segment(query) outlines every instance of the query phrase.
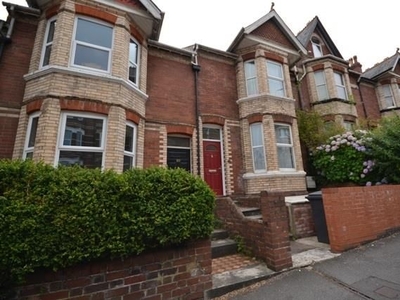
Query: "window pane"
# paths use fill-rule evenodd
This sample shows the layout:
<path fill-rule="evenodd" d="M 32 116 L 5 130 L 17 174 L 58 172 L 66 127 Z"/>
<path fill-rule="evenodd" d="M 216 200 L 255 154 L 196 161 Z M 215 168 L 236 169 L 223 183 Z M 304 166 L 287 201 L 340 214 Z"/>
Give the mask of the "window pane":
<path fill-rule="evenodd" d="M 244 67 L 245 65 L 245 74 L 246 78 L 253 77 L 257 76 L 256 75 L 255 61 L 247 61 L 249 62 L 245 62 Z"/>
<path fill-rule="evenodd" d="M 327 89 L 325 85 L 317 87 L 318 99 L 320 100 L 324 100 L 329 98 Z"/>
<path fill-rule="evenodd" d="M 129 80 L 134 83 L 136 84 L 137 82 L 137 68 L 136 66 L 131 64 L 129 70 Z"/>
<path fill-rule="evenodd" d="M 75 55 L 74 64 L 102 70 L 108 70 L 109 51 L 101 50 L 77 44 L 76 49 Z"/>
<path fill-rule="evenodd" d="M 78 165 L 83 166 L 89 168 L 101 168 L 102 164 L 102 158 L 103 154 L 100 152 L 92 152 L 70 151 L 60 151 L 59 162 L 60 165 L 67 165 L 65 166 L 74 165 Z"/>
<path fill-rule="evenodd" d="M 337 88 L 338 98 L 343 99 L 347 99 L 346 91 L 344 87 L 341 87 L 337 86 Z"/>
<path fill-rule="evenodd" d="M 216 128 L 203 128 L 203 139 L 218 140 L 220 140 L 220 129 Z"/>
<path fill-rule="evenodd" d="M 32 159 L 33 157 L 33 152 L 27 152 L 26 155 L 26 159 Z"/>
<path fill-rule="evenodd" d="M 133 162 L 134 158 L 130 156 L 124 156 L 123 167 L 123 171 L 125 171 L 131 169 L 133 165 Z"/>
<path fill-rule="evenodd" d="M 279 80 L 269 78 L 271 79 L 268 80 L 269 84 L 270 94 L 277 96 L 284 96 L 284 87 L 283 82 Z"/>
<path fill-rule="evenodd" d="M 325 77 L 323 73 L 323 71 L 319 71 L 314 73 L 315 79 L 317 85 L 325 85 Z"/>
<path fill-rule="evenodd" d="M 137 64 L 138 61 L 137 56 L 138 50 L 138 46 L 135 42 L 131 40 L 130 44 L 129 53 L 129 58 L 130 62 Z"/>
<path fill-rule="evenodd" d="M 55 20 L 51 22 L 49 26 L 48 36 L 47 37 L 47 41 L 45 42 L 50 43 L 53 41 L 54 37 L 54 33 L 56 24 L 56 20 Z"/>
<path fill-rule="evenodd" d="M 247 82 L 247 95 L 253 95 L 258 93 L 257 86 L 257 82 L 256 78 L 252 78 L 254 79 L 248 79 Z"/>
<path fill-rule="evenodd" d="M 184 149 L 168 148 L 167 151 L 167 163 L 168 167 L 175 168 L 182 168 L 190 172 L 191 168 L 190 159 L 191 155 L 190 153 L 190 149 Z"/>
<path fill-rule="evenodd" d="M 343 76 L 340 74 L 335 72 L 334 75 L 336 85 L 339 85 L 344 86 Z"/>
<path fill-rule="evenodd" d="M 167 146 L 184 147 L 190 148 L 190 140 L 189 138 L 181 137 L 168 137 L 167 140 Z"/>
<path fill-rule="evenodd" d="M 294 168 L 294 164 L 292 152 L 292 147 L 282 147 L 278 146 L 277 148 L 278 150 L 278 156 L 279 168 Z"/>
<path fill-rule="evenodd" d="M 267 68 L 268 76 L 270 76 L 283 79 L 282 68 L 282 66 L 276 63 L 268 62 L 267 63 Z"/>
<path fill-rule="evenodd" d="M 131 126 L 126 126 L 125 144 L 125 151 L 129 152 L 133 152 L 134 138 L 134 128 Z"/>
<path fill-rule="evenodd" d="M 78 19 L 77 29 L 76 34 L 76 40 L 108 48 L 112 48 L 112 34 L 113 30 L 111 27 L 100 24 L 83 19 Z"/>
<path fill-rule="evenodd" d="M 252 145 L 253 147 L 257 146 L 261 146 L 263 145 L 262 138 L 262 124 L 255 124 L 251 125 L 251 133 Z"/>
<path fill-rule="evenodd" d="M 43 60 L 43 66 L 47 66 L 49 63 L 51 53 L 52 45 L 49 45 L 45 47 L 45 52 Z"/>
<path fill-rule="evenodd" d="M 32 118 L 32 119 L 30 131 L 30 134 L 28 143 L 28 147 L 34 147 L 35 143 L 36 136 L 37 132 L 37 129 L 39 117 L 36 117 Z"/>
<path fill-rule="evenodd" d="M 321 45 L 318 44 L 313 42 L 312 45 L 313 49 L 314 57 L 321 57 L 322 55 L 322 50 Z"/>
<path fill-rule="evenodd" d="M 291 141 L 290 130 L 288 126 L 279 125 L 275 125 L 275 131 L 276 139 L 277 143 L 286 144 L 291 144 Z"/>
<path fill-rule="evenodd" d="M 263 170 L 267 169 L 265 167 L 264 148 L 262 147 L 257 147 L 253 148 L 253 154 L 254 166 L 255 170 Z"/>
<path fill-rule="evenodd" d="M 67 116 L 66 125 L 64 135 L 64 146 L 72 146 L 95 147 L 101 147 L 102 140 L 103 124 L 103 120 L 99 119 L 84 117 L 71 116 Z"/>

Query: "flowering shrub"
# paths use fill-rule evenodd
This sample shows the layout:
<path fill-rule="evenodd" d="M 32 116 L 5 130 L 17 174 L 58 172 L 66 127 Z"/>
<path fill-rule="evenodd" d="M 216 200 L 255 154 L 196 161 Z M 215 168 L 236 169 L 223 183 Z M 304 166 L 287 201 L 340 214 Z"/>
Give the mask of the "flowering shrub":
<path fill-rule="evenodd" d="M 371 157 L 369 152 L 365 145 L 368 138 L 366 136 L 367 132 L 363 130 L 357 130 L 354 132 L 348 132 L 330 137 L 326 144 L 320 145 L 312 153 L 314 167 L 316 168 L 320 177 L 319 180 L 322 184 L 352 182 L 358 184 L 364 184 L 370 181 L 373 176 L 374 162 Z"/>

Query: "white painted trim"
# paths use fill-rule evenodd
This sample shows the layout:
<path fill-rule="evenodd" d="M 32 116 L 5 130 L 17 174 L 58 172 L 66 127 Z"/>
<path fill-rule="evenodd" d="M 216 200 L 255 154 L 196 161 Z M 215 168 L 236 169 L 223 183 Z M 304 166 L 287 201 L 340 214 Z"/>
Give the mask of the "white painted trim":
<path fill-rule="evenodd" d="M 62 151 L 90 152 L 102 153 L 102 162 L 101 169 L 104 170 L 105 164 L 105 158 L 107 135 L 108 124 L 107 120 L 107 116 L 100 115 L 92 113 L 85 113 L 70 111 L 62 111 L 60 115 L 60 122 L 57 142 L 56 153 L 54 162 L 54 166 L 57 167 L 61 150 Z M 72 116 L 77 117 L 98 119 L 103 120 L 103 124 L 101 140 L 100 147 L 93 147 L 71 146 L 64 146 L 63 143 L 66 125 L 66 121 L 68 116 Z"/>
<path fill-rule="evenodd" d="M 137 155 L 136 156 L 137 150 L 137 128 L 138 126 L 134 123 L 130 121 L 126 121 L 126 126 L 129 127 L 133 128 L 133 148 L 132 152 L 126 151 L 124 147 L 124 156 L 128 156 L 133 158 L 133 164 L 131 167 L 131 168 L 136 167 L 136 163 Z M 125 133 L 125 139 L 126 137 L 126 131 Z M 125 145 L 124 146 L 125 148 Z"/>
<path fill-rule="evenodd" d="M 21 158 L 26 159 L 27 153 L 33 153 L 35 145 L 32 147 L 28 147 L 28 145 L 32 129 L 32 123 L 34 118 L 38 118 L 38 123 L 37 128 L 38 130 L 39 122 L 40 112 L 36 112 L 30 115 L 29 116 L 28 124 L 26 132 L 24 147 L 23 156 L 23 157 Z M 36 134 L 37 136 L 37 131 Z M 35 139 L 36 141 L 36 136 Z"/>
<path fill-rule="evenodd" d="M 99 19 L 91 18 L 86 16 L 76 15 L 74 22 L 74 27 L 72 40 L 70 60 L 69 65 L 75 68 L 80 68 L 88 70 L 94 70 L 97 72 L 111 74 L 112 72 L 112 68 L 113 52 L 115 35 L 115 31 L 113 26 L 106 22 L 98 20 Z M 111 44 L 111 48 L 109 48 L 81 41 L 77 41 L 76 38 L 78 19 L 84 20 L 89 22 L 96 23 L 100 25 L 108 27 L 112 29 Z M 107 70 L 103 70 L 101 69 L 88 67 L 74 64 L 76 49 L 77 45 L 82 45 L 91 48 L 104 51 L 108 51 L 108 61 Z"/>
<path fill-rule="evenodd" d="M 235 102 L 238 104 L 242 103 L 247 102 L 258 100 L 263 100 L 267 101 L 269 99 L 274 99 L 281 101 L 286 101 L 295 103 L 296 100 L 292 98 L 284 97 L 279 97 L 271 94 L 265 93 L 261 94 L 253 95 L 243 98 L 239 99 Z M 267 99 L 265 98 L 269 98 Z"/>
<path fill-rule="evenodd" d="M 300 195 L 296 196 L 289 196 L 285 197 L 285 202 L 287 205 L 296 204 L 307 203 L 310 201 L 305 197 L 309 195 Z"/>
<path fill-rule="evenodd" d="M 249 125 L 250 133 L 250 139 L 251 143 L 250 148 L 251 146 L 251 151 L 252 157 L 251 155 L 252 161 L 253 169 L 255 173 L 265 172 L 268 169 L 267 164 L 265 144 L 264 130 L 263 126 L 264 128 L 263 122 L 256 122 L 258 123 L 253 123 Z M 263 169 L 257 169 L 256 171 L 255 164 L 254 155 L 253 148 L 254 148 L 253 144 L 253 140 L 252 127 L 253 129 L 255 125 L 260 125 L 261 127 L 261 136 L 263 151 L 264 164 L 265 168 Z"/>
<path fill-rule="evenodd" d="M 279 170 L 284 172 L 287 171 L 292 171 L 296 170 L 296 162 L 294 150 L 294 144 L 292 132 L 292 126 L 288 124 L 282 123 L 276 122 L 278 123 L 274 123 L 275 143 L 275 144 L 278 149 L 278 146 L 290 148 L 292 156 L 294 168 L 279 168 Z M 284 126 L 288 128 L 289 128 L 289 132 L 290 136 L 291 144 L 286 144 L 278 143 L 277 140 L 276 136 L 275 125 Z M 277 148 L 278 162 L 278 167 L 279 165 L 279 157 L 278 150 Z"/>
<path fill-rule="evenodd" d="M 110 7 L 112 7 L 131 13 L 147 18 L 150 16 L 146 14 L 145 14 L 140 11 L 133 8 L 127 7 L 127 5 L 118 4 L 117 2 L 108 0 L 96 0 L 96 2 L 101 3 Z M 144 0 L 138 0 L 141 2 L 154 18 L 159 19 L 161 19 L 161 12 L 153 3 L 149 3 L 152 1 Z"/>
<path fill-rule="evenodd" d="M 245 173 L 243 176 L 244 179 L 263 178 L 281 178 L 300 177 L 304 177 L 307 173 L 303 171 L 266 171 L 268 172 L 260 173 Z"/>

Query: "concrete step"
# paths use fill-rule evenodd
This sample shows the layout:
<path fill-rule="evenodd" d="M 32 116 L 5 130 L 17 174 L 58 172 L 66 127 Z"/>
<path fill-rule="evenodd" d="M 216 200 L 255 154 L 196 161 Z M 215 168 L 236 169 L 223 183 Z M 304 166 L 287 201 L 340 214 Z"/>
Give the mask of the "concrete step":
<path fill-rule="evenodd" d="M 255 207 L 239 207 L 240 210 L 244 216 L 249 217 L 247 216 L 261 215 L 261 210 L 259 208 Z"/>
<path fill-rule="evenodd" d="M 234 240 L 227 238 L 225 239 L 215 240 L 211 241 L 211 244 L 212 258 L 216 258 L 234 254 L 237 253 L 237 244 Z"/>
<path fill-rule="evenodd" d="M 229 233 L 226 230 L 222 229 L 216 229 L 212 232 L 211 236 L 211 240 L 216 240 L 225 239 L 229 237 Z"/>
<path fill-rule="evenodd" d="M 251 219 L 258 220 L 262 221 L 262 215 L 261 214 L 259 215 L 254 215 L 246 216 L 246 218 Z"/>

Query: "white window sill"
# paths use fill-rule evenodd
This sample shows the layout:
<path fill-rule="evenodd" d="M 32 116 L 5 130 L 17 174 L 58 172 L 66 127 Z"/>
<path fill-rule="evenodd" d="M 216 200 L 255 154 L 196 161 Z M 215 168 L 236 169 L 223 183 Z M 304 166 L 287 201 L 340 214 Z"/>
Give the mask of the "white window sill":
<path fill-rule="evenodd" d="M 31 73 L 24 75 L 24 80 L 29 81 L 52 73 L 56 73 L 69 75 L 76 76 L 80 76 L 88 78 L 97 79 L 120 84 L 124 86 L 146 100 L 148 99 L 148 95 L 138 89 L 136 85 L 129 81 L 111 75 L 107 73 L 83 69 L 74 67 L 70 67 L 70 68 L 52 65 L 50 65 L 45 67 Z"/>
<path fill-rule="evenodd" d="M 257 94 L 249 96 L 247 96 L 236 101 L 238 104 L 244 102 L 252 101 L 255 100 L 259 100 L 259 99 L 263 100 L 267 97 L 270 99 L 282 101 L 295 102 L 295 99 L 286 97 L 281 97 L 266 93 L 262 93 L 264 94 Z"/>
<path fill-rule="evenodd" d="M 265 172 L 249 173 L 245 173 L 243 176 L 244 179 L 264 178 L 269 178 L 284 177 L 282 178 L 289 177 L 304 177 L 307 173 L 303 171 L 298 171 L 292 170 L 294 171 L 269 171 Z"/>

